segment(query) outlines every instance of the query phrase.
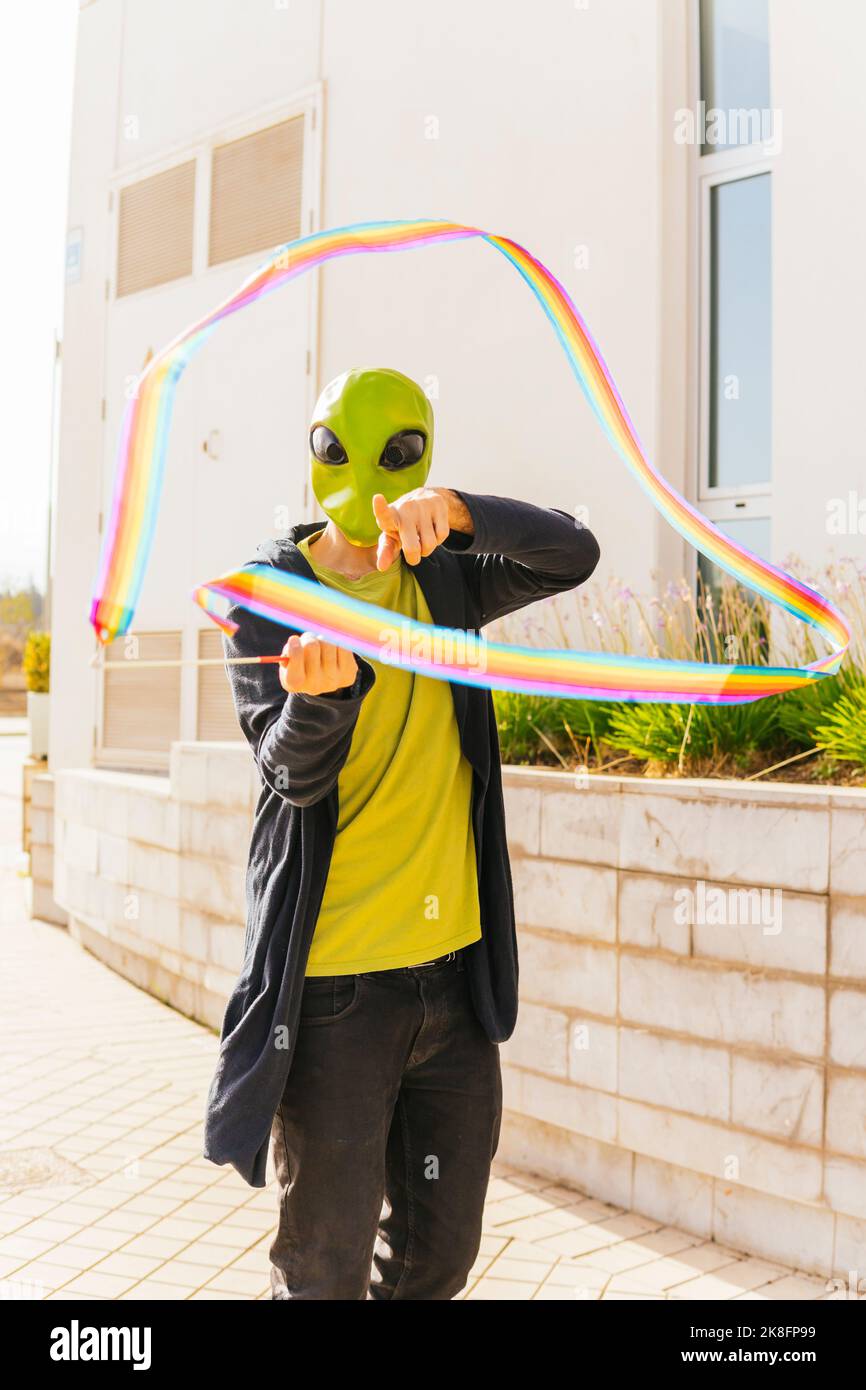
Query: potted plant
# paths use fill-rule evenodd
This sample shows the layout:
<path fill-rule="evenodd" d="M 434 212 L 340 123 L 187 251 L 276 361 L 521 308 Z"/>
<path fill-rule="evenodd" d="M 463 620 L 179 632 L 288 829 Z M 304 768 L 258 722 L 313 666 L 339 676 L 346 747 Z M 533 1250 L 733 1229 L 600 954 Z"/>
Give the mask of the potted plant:
<path fill-rule="evenodd" d="M 22 663 L 27 690 L 27 708 L 30 736 L 30 751 L 33 758 L 48 759 L 49 708 L 50 633 L 31 631 L 26 640 Z"/>

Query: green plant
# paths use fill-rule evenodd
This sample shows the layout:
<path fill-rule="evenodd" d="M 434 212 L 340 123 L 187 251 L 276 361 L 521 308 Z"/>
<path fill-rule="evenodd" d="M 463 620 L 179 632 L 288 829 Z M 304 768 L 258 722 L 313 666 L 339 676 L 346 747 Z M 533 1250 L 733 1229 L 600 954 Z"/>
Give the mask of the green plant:
<path fill-rule="evenodd" d="M 596 758 L 601 758 L 601 746 L 607 739 L 611 721 L 618 707 L 615 703 L 575 700 L 566 702 L 566 711 L 564 717 L 568 732 L 584 744 L 589 743 Z"/>
<path fill-rule="evenodd" d="M 825 720 L 846 689 L 840 675 L 824 679 L 781 696 L 778 701 L 778 721 L 780 730 L 793 745 L 804 748 L 816 747 L 816 730 L 819 724 Z"/>
<path fill-rule="evenodd" d="M 46 632 L 31 631 L 26 638 L 22 663 L 27 690 L 37 693 L 47 693 L 49 689 L 50 655 L 50 634 Z"/>
<path fill-rule="evenodd" d="M 850 693 L 842 696 L 833 707 L 825 722 L 816 728 L 816 744 L 835 760 L 852 762 L 866 768 L 866 687 L 861 686 Z"/>
<path fill-rule="evenodd" d="M 503 761 L 513 764 L 530 764 L 539 761 L 539 753 L 544 750 L 565 767 L 584 760 L 587 742 L 598 759 L 614 706 L 606 703 L 568 700 L 497 690 L 493 697 Z"/>
<path fill-rule="evenodd" d="M 682 770 L 692 768 L 696 763 L 720 767 L 729 759 L 744 764 L 755 751 L 773 746 L 778 732 L 777 700 L 765 700 L 742 705 L 719 706 L 658 704 L 622 705 L 612 718 L 607 740 L 611 747 L 621 749 L 640 760 L 656 762 Z"/>

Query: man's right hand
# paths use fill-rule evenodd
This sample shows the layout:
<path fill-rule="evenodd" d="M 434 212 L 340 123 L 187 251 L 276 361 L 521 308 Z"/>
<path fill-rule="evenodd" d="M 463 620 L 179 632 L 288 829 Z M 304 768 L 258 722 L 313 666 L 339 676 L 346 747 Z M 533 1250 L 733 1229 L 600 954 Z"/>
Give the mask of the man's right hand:
<path fill-rule="evenodd" d="M 280 684 L 287 693 L 324 694 L 352 685 L 357 675 L 357 662 L 350 651 L 322 640 L 309 631 L 299 635 L 292 633 L 284 647 L 279 665 Z"/>

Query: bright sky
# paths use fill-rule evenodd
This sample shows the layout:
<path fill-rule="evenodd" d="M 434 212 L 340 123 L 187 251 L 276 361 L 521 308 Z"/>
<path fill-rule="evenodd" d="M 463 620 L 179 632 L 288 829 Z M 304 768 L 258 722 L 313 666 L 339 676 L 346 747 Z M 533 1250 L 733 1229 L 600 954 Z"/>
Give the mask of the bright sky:
<path fill-rule="evenodd" d="M 72 88 L 78 0 L 36 0 L 4 8 L 0 67 L 0 159 L 7 196 L 0 224 L 0 264 L 3 273 L 2 328 L 0 335 L 0 419 L 2 423 L 2 461 L 0 465 L 0 586 L 32 580 L 44 590 L 46 564 L 55 333 L 61 333 Z"/>

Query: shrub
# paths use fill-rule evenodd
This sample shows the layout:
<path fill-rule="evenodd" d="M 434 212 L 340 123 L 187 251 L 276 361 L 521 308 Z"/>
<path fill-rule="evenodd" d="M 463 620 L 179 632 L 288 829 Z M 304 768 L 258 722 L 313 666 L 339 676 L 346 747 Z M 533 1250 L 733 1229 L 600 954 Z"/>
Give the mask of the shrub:
<path fill-rule="evenodd" d="M 862 685 L 837 700 L 825 722 L 815 729 L 817 745 L 835 760 L 852 762 L 866 769 L 866 687 Z"/>
<path fill-rule="evenodd" d="M 588 743 L 597 759 L 601 757 L 601 747 L 615 706 L 602 702 L 568 700 L 506 691 L 495 691 L 493 697 L 503 761 L 514 764 L 532 764 L 539 761 L 539 754 L 544 750 L 565 766 L 584 761 Z"/>
<path fill-rule="evenodd" d="M 835 676 L 823 679 L 778 698 L 778 722 L 780 731 L 791 744 L 804 749 L 816 747 L 816 731 L 848 688 L 854 689 L 857 682 L 850 677 Z"/>
<path fill-rule="evenodd" d="M 524 763 L 551 762 L 551 755 L 565 765 L 586 761 L 589 748 L 599 764 L 614 750 L 659 769 L 704 773 L 752 770 L 819 746 L 839 761 L 861 762 L 862 692 L 866 687 L 866 569 L 852 559 L 832 563 L 818 577 L 800 574 L 813 587 L 834 597 L 852 622 L 852 644 L 844 667 L 837 676 L 817 681 L 787 695 L 736 706 L 692 706 L 564 701 L 509 694 L 495 696 L 504 758 Z M 507 641 L 529 646 L 634 653 L 663 658 L 758 665 L 806 666 L 817 658 L 814 632 L 725 577 L 713 587 L 698 583 L 697 593 L 687 582 L 669 583 L 659 595 L 644 599 L 615 580 L 535 604 L 531 610 L 497 625 Z M 784 566 L 796 574 L 802 569 L 794 556 Z"/>
<path fill-rule="evenodd" d="M 50 633 L 32 631 L 28 634 L 25 645 L 22 664 L 28 691 L 40 693 L 47 693 L 49 689 L 50 651 Z"/>
<path fill-rule="evenodd" d="M 745 765 L 755 752 L 772 746 L 778 734 L 778 700 L 769 699 L 742 705 L 707 706 L 703 705 L 640 704 L 621 706 L 613 717 L 607 739 L 612 747 L 624 750 L 637 759 L 676 766 L 680 769 L 697 764 L 709 763 L 720 767 L 730 759 Z"/>

